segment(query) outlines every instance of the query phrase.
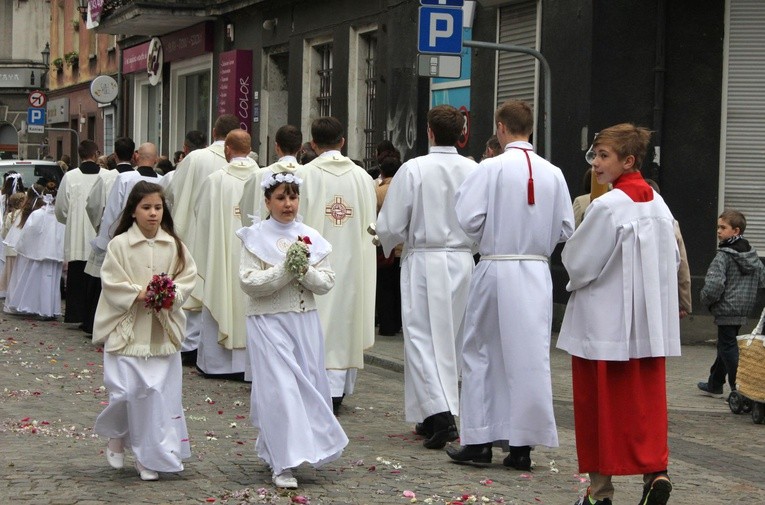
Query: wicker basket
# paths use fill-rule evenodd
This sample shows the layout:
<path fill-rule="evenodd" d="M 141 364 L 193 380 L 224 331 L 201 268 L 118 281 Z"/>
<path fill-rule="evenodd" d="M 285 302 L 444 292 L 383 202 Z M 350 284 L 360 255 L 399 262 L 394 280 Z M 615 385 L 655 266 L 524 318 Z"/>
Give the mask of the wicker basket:
<path fill-rule="evenodd" d="M 765 310 L 763 310 L 760 320 L 751 334 L 737 337 L 739 350 L 739 361 L 737 373 L 737 386 L 740 393 L 752 400 L 765 403 L 765 337 L 762 333 L 765 322 Z"/>

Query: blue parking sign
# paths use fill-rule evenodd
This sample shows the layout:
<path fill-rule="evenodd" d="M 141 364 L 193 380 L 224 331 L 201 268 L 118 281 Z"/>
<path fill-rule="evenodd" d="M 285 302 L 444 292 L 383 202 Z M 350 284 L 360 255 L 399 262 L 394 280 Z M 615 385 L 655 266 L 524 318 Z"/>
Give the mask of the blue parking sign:
<path fill-rule="evenodd" d="M 461 8 L 447 7 L 437 7 L 421 6 L 419 12 L 418 52 L 423 53 L 450 54 L 462 54 L 462 34 L 463 12 Z"/>
<path fill-rule="evenodd" d="M 36 125 L 45 126 L 46 108 L 35 108 L 32 107 L 28 108 L 27 125 Z"/>
<path fill-rule="evenodd" d="M 423 5 L 448 6 L 453 7 L 462 7 L 464 4 L 464 0 L 420 0 L 420 3 Z"/>

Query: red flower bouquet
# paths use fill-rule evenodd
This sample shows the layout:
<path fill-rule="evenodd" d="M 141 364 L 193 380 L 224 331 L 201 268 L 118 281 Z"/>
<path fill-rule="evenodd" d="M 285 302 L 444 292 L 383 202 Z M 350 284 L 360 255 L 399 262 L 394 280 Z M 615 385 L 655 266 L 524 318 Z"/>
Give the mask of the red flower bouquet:
<path fill-rule="evenodd" d="M 162 309 L 168 309 L 172 308 L 176 293 L 176 287 L 172 279 L 165 273 L 153 276 L 147 287 L 146 296 L 144 304 L 145 308 L 158 312 Z"/>

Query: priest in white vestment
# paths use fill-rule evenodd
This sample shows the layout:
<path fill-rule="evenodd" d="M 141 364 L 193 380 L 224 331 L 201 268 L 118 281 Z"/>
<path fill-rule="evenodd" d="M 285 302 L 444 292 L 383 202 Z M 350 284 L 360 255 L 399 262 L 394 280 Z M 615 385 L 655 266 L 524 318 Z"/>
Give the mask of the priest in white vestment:
<path fill-rule="evenodd" d="M 95 236 L 96 232 L 86 212 L 87 199 L 92 187 L 99 178 L 99 174 L 106 171 L 97 164 L 96 160 L 100 153 L 97 144 L 91 140 L 82 140 L 78 148 L 78 153 L 81 160 L 80 167 L 67 171 L 61 181 L 55 204 L 55 214 L 59 222 L 66 225 L 64 258 L 68 265 L 65 297 L 66 305 L 64 323 L 84 323 L 87 303 L 86 294 L 87 279 L 84 269 L 91 252 L 90 242 Z"/>
<path fill-rule="evenodd" d="M 200 189 L 207 176 L 219 170 L 228 164 L 224 151 L 224 141 L 229 132 L 239 127 L 239 119 L 231 114 L 225 114 L 218 117 L 213 128 L 214 141 L 210 146 L 189 152 L 173 172 L 172 180 L 165 186 L 167 203 L 173 218 L 176 233 L 188 248 L 193 252 L 195 239 L 194 210 Z M 189 297 L 184 305 L 187 320 L 186 337 L 182 344 L 182 355 L 184 364 L 196 363 L 196 355 L 200 337 L 199 329 L 201 314 L 201 300 L 203 289 L 202 279 L 197 279 L 193 295 Z"/>
<path fill-rule="evenodd" d="M 248 155 L 251 148 L 251 137 L 245 130 L 235 129 L 226 136 L 224 149 L 228 164 L 205 179 L 200 188 L 195 209 L 194 235 L 199 238 L 192 245 L 191 251 L 197 265 L 197 274 L 203 287 L 199 301 L 202 307 L 200 323 L 200 339 L 197 354 L 197 368 L 206 375 L 242 378 L 247 367 L 246 352 L 245 297 L 239 286 L 239 269 L 242 243 L 235 232 L 242 227 L 239 206 L 245 183 L 259 167 Z"/>
<path fill-rule="evenodd" d="M 325 364 L 327 368 L 334 409 L 338 412 L 344 395 L 353 393 L 357 369 L 364 366 L 363 351 L 374 344 L 374 311 L 376 280 L 376 250 L 366 229 L 376 218 L 376 198 L 373 181 L 366 171 L 340 152 L 345 142 L 342 124 L 334 117 L 322 117 L 314 120 L 311 129 L 313 150 L 320 155 L 295 173 L 305 181 L 301 189 L 301 209 L 305 224 L 315 229 L 333 245 L 333 265 L 336 275 L 336 289 L 316 300 L 325 337 Z"/>
<path fill-rule="evenodd" d="M 377 235 L 387 257 L 399 242 L 404 244 L 401 272 L 401 296 L 405 359 L 405 412 L 407 421 L 420 423 L 415 430 L 426 437 L 424 447 L 441 450 L 447 442 L 459 438 L 454 416 L 459 414 L 457 346 L 462 328 L 473 265 L 474 241 L 461 229 L 454 207 L 454 196 L 461 184 L 474 172 L 477 163 L 459 154 L 455 146 L 462 133 L 464 118 L 456 108 L 448 105 L 439 105 L 428 112 L 429 154 L 409 160 L 401 166 L 391 182 L 376 224 Z"/>
<path fill-rule="evenodd" d="M 465 232 L 478 243 L 481 257 L 471 281 L 462 350 L 461 419 L 461 448 L 451 448 L 446 451 L 454 461 L 485 463 L 491 462 L 493 442 L 498 442 L 511 451 L 502 464 L 520 470 L 529 470 L 531 466 L 530 451 L 533 445 L 558 447 L 558 439 L 553 407 L 549 356 L 552 318 L 552 281 L 548 261 L 557 244 L 568 239 L 574 231 L 574 217 L 568 188 L 561 170 L 537 155 L 528 141 L 533 127 L 533 115 L 529 105 L 522 101 L 510 100 L 500 106 L 496 113 L 497 136 L 504 147 L 504 154 L 484 160 L 459 189 L 456 199 L 457 216 Z"/>
<path fill-rule="evenodd" d="M 293 125 L 284 125 L 278 129 L 275 135 L 275 150 L 279 158 L 276 162 L 266 167 L 262 167 L 255 172 L 245 184 L 242 198 L 240 202 L 241 217 L 244 228 L 253 225 L 253 216 L 263 220 L 266 216 L 268 211 L 263 203 L 261 183 L 264 178 L 276 173 L 294 173 L 301 166 L 297 161 L 296 156 L 302 145 L 302 132 Z"/>

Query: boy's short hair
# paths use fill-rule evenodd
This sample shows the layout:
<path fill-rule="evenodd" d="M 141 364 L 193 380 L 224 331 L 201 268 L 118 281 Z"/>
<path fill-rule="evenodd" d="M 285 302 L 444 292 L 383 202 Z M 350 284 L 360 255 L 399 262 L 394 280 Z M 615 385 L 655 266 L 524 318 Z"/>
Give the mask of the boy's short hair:
<path fill-rule="evenodd" d="M 197 130 L 192 130 L 187 132 L 184 140 L 184 145 L 190 152 L 194 150 L 203 148 L 207 146 L 206 138 L 205 134 L 201 131 Z"/>
<path fill-rule="evenodd" d="M 615 151 L 620 160 L 625 158 L 630 155 L 635 156 L 635 161 L 634 168 L 638 170 L 641 168 L 646 155 L 652 132 L 646 128 L 636 126 L 631 123 L 621 123 L 605 129 L 598 133 L 593 143 L 593 148 L 603 144 L 607 145 Z"/>
<path fill-rule="evenodd" d="M 320 148 L 325 149 L 338 146 L 343 141 L 343 126 L 337 118 L 329 116 L 325 116 L 315 119 L 311 126 L 311 133 L 313 142 Z"/>
<path fill-rule="evenodd" d="M 496 109 L 495 116 L 495 122 L 503 124 L 505 128 L 510 134 L 515 135 L 530 136 L 533 130 L 533 113 L 530 105 L 524 101 L 518 100 L 507 100 Z"/>
<path fill-rule="evenodd" d="M 131 161 L 132 157 L 136 150 L 135 146 L 135 142 L 129 137 L 120 137 L 114 141 L 114 152 L 117 156 L 120 161 Z"/>
<path fill-rule="evenodd" d="M 302 143 L 302 133 L 298 128 L 292 125 L 284 125 L 278 129 L 275 135 L 275 141 L 286 154 L 295 154 L 300 150 Z"/>
<path fill-rule="evenodd" d="M 746 227 L 746 219 L 743 213 L 739 211 L 732 209 L 726 209 L 717 217 L 723 220 L 733 228 L 739 228 L 739 235 L 743 235 Z"/>
<path fill-rule="evenodd" d="M 217 118 L 213 130 L 213 134 L 216 140 L 223 139 L 233 130 L 241 128 L 239 118 L 232 114 L 223 114 Z"/>
<path fill-rule="evenodd" d="M 81 141 L 78 147 L 78 154 L 81 160 L 88 160 L 96 156 L 98 152 L 98 145 L 94 141 L 89 139 L 86 139 Z"/>
<path fill-rule="evenodd" d="M 454 146 L 462 135 L 465 119 L 461 112 L 451 105 L 439 105 L 429 110 L 427 114 L 427 124 L 434 136 L 435 144 L 439 146 Z"/>

